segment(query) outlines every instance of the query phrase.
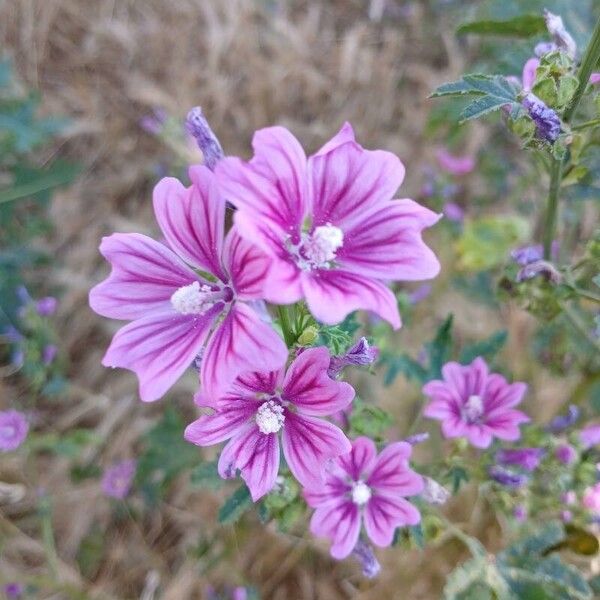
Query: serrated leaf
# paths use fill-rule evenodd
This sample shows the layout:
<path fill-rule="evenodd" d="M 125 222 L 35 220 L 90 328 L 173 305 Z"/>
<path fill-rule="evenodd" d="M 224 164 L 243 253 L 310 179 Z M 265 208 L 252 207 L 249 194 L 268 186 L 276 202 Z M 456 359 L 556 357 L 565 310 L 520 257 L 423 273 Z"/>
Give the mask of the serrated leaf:
<path fill-rule="evenodd" d="M 393 356 L 384 360 L 388 367 L 384 377 L 384 385 L 387 386 L 391 385 L 399 374 L 403 374 L 408 379 L 417 381 L 423 384 L 427 379 L 427 370 L 419 363 L 406 354 L 398 356 Z"/>
<path fill-rule="evenodd" d="M 506 20 L 481 20 L 463 24 L 458 27 L 457 34 L 471 34 L 506 36 L 513 37 L 526 38 L 547 32 L 543 15 L 525 14 Z"/>
<path fill-rule="evenodd" d="M 477 99 L 470 103 L 460 114 L 460 121 L 461 123 L 478 118 L 497 110 L 508 104 L 512 104 L 512 102 L 508 102 L 504 99 L 493 96 L 484 96 Z"/>
<path fill-rule="evenodd" d="M 465 346 L 461 352 L 459 359 L 459 362 L 463 364 L 470 364 L 477 356 L 482 356 L 489 360 L 491 360 L 502 349 L 506 342 L 508 334 L 506 330 L 501 330 L 494 333 L 484 340 Z"/>
<path fill-rule="evenodd" d="M 242 485 L 228 498 L 219 510 L 218 519 L 219 523 L 224 524 L 230 524 L 236 522 L 252 504 L 250 493 L 246 485 Z"/>
<path fill-rule="evenodd" d="M 442 367 L 449 359 L 452 347 L 452 334 L 453 316 L 451 313 L 439 327 L 433 340 L 426 345 L 429 358 L 429 368 L 428 379 L 436 379 L 441 377 L 441 371 Z"/>
<path fill-rule="evenodd" d="M 454 82 L 449 82 L 441 85 L 428 97 L 433 98 L 448 96 L 479 95 L 483 93 L 474 88 L 472 85 L 463 80 L 459 80 Z"/>
<path fill-rule="evenodd" d="M 477 74 L 464 75 L 463 80 L 472 86 L 476 90 L 488 95 L 499 98 L 503 98 L 507 101 L 514 101 L 516 98 L 516 93 L 514 89 L 504 77 L 498 75 L 492 76 L 486 76 Z"/>

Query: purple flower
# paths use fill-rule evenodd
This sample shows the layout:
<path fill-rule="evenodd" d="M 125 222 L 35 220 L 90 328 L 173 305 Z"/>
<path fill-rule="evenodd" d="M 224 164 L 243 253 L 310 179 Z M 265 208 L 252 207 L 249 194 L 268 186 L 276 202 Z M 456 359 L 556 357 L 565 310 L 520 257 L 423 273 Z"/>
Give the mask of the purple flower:
<path fill-rule="evenodd" d="M 537 58 L 530 58 L 525 64 L 523 68 L 522 77 L 522 86 L 524 91 L 529 92 L 534 84 L 536 76 L 536 71 L 540 64 L 540 60 Z"/>
<path fill-rule="evenodd" d="M 551 420 L 546 429 L 552 433 L 559 433 L 572 426 L 579 418 L 579 408 L 575 405 L 570 405 L 567 410 L 567 414 L 563 415 L 558 415 Z"/>
<path fill-rule="evenodd" d="M 155 108 L 152 113 L 153 114 L 146 115 L 140 119 L 139 123 L 143 130 L 152 135 L 159 135 L 162 131 L 167 119 L 167 114 L 165 110 L 160 108 Z"/>
<path fill-rule="evenodd" d="M 330 363 L 328 372 L 329 376 L 333 378 L 337 377 L 342 370 L 347 366 L 351 365 L 364 366 L 370 365 L 377 360 L 379 353 L 379 349 L 369 343 L 366 337 L 361 337 L 359 341 L 352 346 L 348 350 L 344 355 L 332 357 Z"/>
<path fill-rule="evenodd" d="M 9 410 L 0 412 L 0 452 L 16 450 L 25 440 L 29 429 L 29 425 L 25 416 L 23 413 L 15 410 Z"/>
<path fill-rule="evenodd" d="M 589 79 L 590 84 L 595 85 L 596 85 L 600 84 L 600 72 L 594 72 L 596 73 L 592 73 Z"/>
<path fill-rule="evenodd" d="M 356 544 L 352 552 L 353 556 L 356 557 L 362 568 L 363 575 L 369 579 L 373 579 L 379 574 L 381 567 L 374 554 L 370 545 L 359 539 Z"/>
<path fill-rule="evenodd" d="M 20 583 L 16 582 L 12 582 L 4 585 L 3 590 L 7 600 L 17 600 L 23 596 L 24 590 L 24 586 Z"/>
<path fill-rule="evenodd" d="M 367 535 L 374 544 L 384 548 L 391 544 L 396 527 L 420 523 L 420 513 L 405 497 L 421 493 L 424 485 L 422 477 L 410 469 L 409 463 L 412 447 L 404 442 L 391 443 L 378 455 L 373 441 L 365 437 L 359 437 L 353 442 L 351 452 L 338 458 L 329 465 L 324 483 L 318 486 L 308 487 L 304 490 L 304 496 L 309 506 L 316 509 L 311 520 L 310 529 L 314 535 L 332 540 L 331 555 L 338 560 L 347 557 L 356 546 L 363 521 Z"/>
<path fill-rule="evenodd" d="M 222 148 L 218 139 L 212 130 L 202 111 L 200 106 L 191 109 L 187 116 L 185 124 L 187 132 L 194 138 L 203 155 L 204 163 L 210 170 L 214 170 L 217 162 L 223 158 L 224 154 Z"/>
<path fill-rule="evenodd" d="M 102 478 L 101 485 L 102 491 L 106 496 L 118 499 L 124 499 L 129 493 L 132 485 L 136 470 L 136 460 L 125 460 L 114 464 L 105 470 Z"/>
<path fill-rule="evenodd" d="M 56 298 L 51 296 L 47 296 L 36 301 L 36 311 L 39 315 L 44 317 L 52 315 L 56 310 L 58 302 Z"/>
<path fill-rule="evenodd" d="M 539 58 L 554 51 L 558 49 L 557 45 L 553 42 L 539 42 L 534 49 L 534 54 Z"/>
<path fill-rule="evenodd" d="M 588 449 L 596 445 L 600 444 L 600 423 L 585 426 L 579 433 L 579 438 L 582 445 L 584 449 Z"/>
<path fill-rule="evenodd" d="M 312 314 L 320 321 L 330 325 L 338 323 L 355 310 L 362 309 L 374 312 L 398 328 L 400 323 L 397 301 L 385 282 L 431 279 L 439 273 L 439 261 L 421 238 L 421 231 L 437 222 L 438 215 L 409 199 L 391 201 L 404 176 L 404 166 L 394 154 L 382 151 L 367 151 L 356 143 L 351 126 L 347 122 L 338 134 L 308 160 L 300 144 L 289 131 L 281 127 L 272 127 L 255 132 L 253 143 L 255 156 L 249 163 L 234 157 L 223 158 L 217 166 L 216 173 L 227 199 L 237 207 L 235 221 L 242 235 L 259 246 L 273 257 L 269 281 L 265 287 L 265 299 L 278 304 L 289 304 L 305 298 Z"/>
<path fill-rule="evenodd" d="M 544 260 L 539 260 L 526 265 L 520 269 L 516 276 L 516 281 L 520 283 L 527 281 L 541 275 L 548 281 L 554 284 L 559 284 L 562 280 L 562 275 L 553 264 Z"/>
<path fill-rule="evenodd" d="M 585 489 L 582 498 L 582 505 L 590 512 L 600 515 L 600 483 L 597 483 L 593 486 L 589 487 Z"/>
<path fill-rule="evenodd" d="M 507 441 L 516 441 L 520 436 L 519 425 L 530 420 L 524 413 L 513 408 L 520 403 L 527 389 L 526 384 L 520 382 L 509 384 L 503 376 L 489 372 L 488 367 L 483 358 L 479 357 L 466 367 L 455 362 L 446 363 L 442 368 L 443 380 L 432 380 L 423 387 L 423 393 L 431 398 L 424 411 L 425 416 L 442 421 L 442 433 L 447 438 L 466 437 L 473 446 L 480 448 L 487 448 L 494 437 Z"/>
<path fill-rule="evenodd" d="M 519 265 L 524 266 L 543 259 L 543 248 L 541 244 L 526 246 L 512 250 L 510 254 L 511 258 Z"/>
<path fill-rule="evenodd" d="M 441 148 L 437 150 L 436 155 L 437 161 L 441 168 L 452 175 L 459 176 L 463 176 L 473 171 L 476 165 L 475 157 L 468 155 L 464 155 L 460 156 L 451 154 L 446 148 Z"/>
<path fill-rule="evenodd" d="M 571 522 L 573 518 L 573 513 L 569 510 L 562 510 L 560 514 L 561 520 L 565 523 L 569 523 Z"/>
<path fill-rule="evenodd" d="M 50 365 L 54 360 L 58 352 L 58 349 L 56 345 L 51 344 L 45 346 L 42 351 L 42 360 L 45 365 Z"/>
<path fill-rule="evenodd" d="M 294 476 L 304 485 L 313 484 L 320 485 L 323 465 L 327 460 L 350 450 L 350 443 L 340 429 L 322 418 L 344 409 L 354 398 L 354 390 L 348 383 L 335 381 L 327 375 L 330 359 L 329 351 L 324 347 L 305 349 L 288 368 L 270 372 L 242 374 L 224 397 L 211 396 L 201 392 L 196 396 L 196 404 L 214 409 L 214 413 L 202 416 L 187 427 L 184 436 L 186 440 L 200 446 L 209 446 L 230 439 L 221 454 L 218 466 L 222 478 L 232 477 L 235 469 L 239 469 L 255 501 L 273 489 L 278 472 L 280 459 L 279 434 L 281 430 L 283 452 L 287 463 Z"/>
<path fill-rule="evenodd" d="M 575 492 L 576 491 L 570 490 L 561 495 L 561 502 L 567 505 L 573 505 L 575 504 L 577 500 L 577 496 Z"/>
<path fill-rule="evenodd" d="M 519 522 L 524 522 L 527 518 L 528 514 L 527 509 L 524 505 L 520 504 L 516 506 L 515 506 L 513 511 L 513 515 L 515 519 Z"/>
<path fill-rule="evenodd" d="M 577 50 L 577 46 L 575 41 L 565 27 L 561 17 L 552 13 L 548 10 L 544 10 L 544 17 L 548 31 L 552 37 L 554 42 L 558 48 L 563 51 L 571 58 L 575 58 Z"/>
<path fill-rule="evenodd" d="M 488 473 L 495 481 L 507 487 L 517 488 L 523 486 L 528 480 L 528 476 L 524 474 L 518 473 L 497 465 L 496 465 L 489 468 Z"/>
<path fill-rule="evenodd" d="M 225 202 L 212 172 L 204 166 L 193 166 L 189 171 L 192 184 L 188 189 L 173 177 L 160 180 L 154 191 L 154 211 L 168 246 L 159 243 L 144 235 L 133 233 L 116 233 L 103 239 L 100 250 L 112 265 L 111 276 L 90 291 L 90 305 L 98 313 L 107 317 L 132 321 L 117 332 L 103 359 L 104 366 L 127 368 L 135 372 L 140 380 L 140 396 L 143 401 L 153 401 L 163 396 L 192 363 L 202 348 L 206 347 L 201 366 L 201 383 L 208 393 L 215 397 L 223 393 L 241 372 L 279 368 L 288 359 L 286 346 L 272 327 L 262 321 L 248 301 L 262 298 L 264 278 L 269 270 L 270 259 L 241 237 L 234 227 L 223 240 Z M 213 274 L 214 280 L 206 279 L 182 261 L 198 270 Z"/>
<path fill-rule="evenodd" d="M 248 598 L 248 594 L 246 588 L 239 586 L 233 590 L 232 595 L 232 600 L 247 600 Z"/>
<path fill-rule="evenodd" d="M 464 220 L 465 212 L 461 206 L 454 202 L 449 201 L 444 204 L 443 208 L 443 212 L 447 219 L 454 222 L 460 223 Z"/>
<path fill-rule="evenodd" d="M 416 445 L 417 444 L 422 443 L 428 440 L 430 436 L 428 432 L 421 432 L 423 433 L 418 433 L 410 436 L 405 439 L 404 441 L 412 445 Z"/>
<path fill-rule="evenodd" d="M 544 449 L 532 447 L 533 448 L 502 449 L 497 452 L 495 456 L 497 462 L 502 465 L 518 466 L 527 471 L 532 472 L 538 467 L 545 453 Z"/>
<path fill-rule="evenodd" d="M 553 143 L 557 140 L 561 130 L 561 122 L 559 117 L 555 111 L 548 107 L 545 103 L 532 93 L 528 93 L 521 102 L 529 115 L 536 125 L 536 134 L 538 138 Z"/>
<path fill-rule="evenodd" d="M 574 447 L 569 444 L 560 444 L 555 451 L 555 456 L 558 461 L 565 465 L 569 465 L 576 461 L 577 457 L 577 452 Z"/>

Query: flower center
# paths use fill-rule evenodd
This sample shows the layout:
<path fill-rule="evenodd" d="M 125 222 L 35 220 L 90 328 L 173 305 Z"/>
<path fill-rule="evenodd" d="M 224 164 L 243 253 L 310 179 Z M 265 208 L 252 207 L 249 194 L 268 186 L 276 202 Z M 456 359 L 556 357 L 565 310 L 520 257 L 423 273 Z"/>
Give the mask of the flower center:
<path fill-rule="evenodd" d="M 469 423 L 475 423 L 480 419 L 484 412 L 484 407 L 482 398 L 478 395 L 471 395 L 463 406 L 461 411 L 464 419 Z"/>
<path fill-rule="evenodd" d="M 353 484 L 351 493 L 352 497 L 352 501 L 359 506 L 361 506 L 367 503 L 372 495 L 370 488 L 362 481 L 358 481 Z"/>
<path fill-rule="evenodd" d="M 296 246 L 290 246 L 289 249 L 301 269 L 307 271 L 318 268 L 325 269 L 331 268 L 332 264 L 337 255 L 337 251 L 343 246 L 343 241 L 344 235 L 341 229 L 328 223 L 328 224 L 316 227 L 311 234 L 303 233 L 301 243 Z"/>
<path fill-rule="evenodd" d="M 196 281 L 188 285 L 180 287 L 173 293 L 170 300 L 173 307 L 177 312 L 184 315 L 203 314 L 215 305 L 216 301 L 225 300 L 227 289 L 219 290 L 215 290 L 208 285 Z"/>
<path fill-rule="evenodd" d="M 268 400 L 262 404 L 258 409 L 255 418 L 258 427 L 261 433 L 266 434 L 277 433 L 283 426 L 285 419 L 284 410 L 282 406 L 273 400 Z"/>

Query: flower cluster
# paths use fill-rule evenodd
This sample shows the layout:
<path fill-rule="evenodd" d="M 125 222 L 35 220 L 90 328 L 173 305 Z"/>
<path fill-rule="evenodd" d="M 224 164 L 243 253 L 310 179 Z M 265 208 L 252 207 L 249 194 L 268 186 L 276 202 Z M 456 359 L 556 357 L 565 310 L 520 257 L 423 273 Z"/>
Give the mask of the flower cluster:
<path fill-rule="evenodd" d="M 439 215 L 409 199 L 392 200 L 405 175 L 401 161 L 390 152 L 365 150 L 357 143 L 349 123 L 314 155 L 307 157 L 296 138 L 282 126 L 263 129 L 253 136 L 254 157 L 249 161 L 224 156 L 219 143 L 198 107 L 188 114 L 187 130 L 201 149 L 205 165 L 189 167 L 190 186 L 166 177 L 154 188 L 154 212 L 165 243 L 137 233 L 116 233 L 103 239 L 99 250 L 113 267 L 109 277 L 90 292 L 90 306 L 101 315 L 130 322 L 116 333 L 102 361 L 105 366 L 131 369 L 137 376 L 142 401 L 159 400 L 192 364 L 199 369 L 200 387 L 194 401 L 205 412 L 185 429 L 186 440 L 203 447 L 227 441 L 217 465 L 220 477 L 229 478 L 240 472 L 255 502 L 277 486 L 282 450 L 286 467 L 305 489 L 306 502 L 315 509 L 312 530 L 333 540 L 332 554 L 339 558 L 349 555 L 358 544 L 361 519 L 368 537 L 378 546 L 390 545 L 396 527 L 418 523 L 420 512 L 403 498 L 421 492 L 424 480 L 407 466 L 412 447 L 404 442 L 389 445 L 378 457 L 374 442 L 364 437 L 351 442 L 340 428 L 326 419 L 348 410 L 356 392 L 339 377 L 347 365 L 370 365 L 379 352 L 364 338 L 341 355 L 332 357 L 327 347 L 299 348 L 281 316 L 278 322 L 285 344 L 269 313 L 267 302 L 278 306 L 302 302 L 316 325 L 333 326 L 358 309 L 369 311 L 398 328 L 401 324 L 396 298 L 388 283 L 429 279 L 438 274 L 439 262 L 422 238 L 422 230 L 438 222 Z M 130 460 L 107 471 L 102 486 L 107 495 L 122 498 L 127 495 L 136 466 Z M 226 231 L 226 207 L 234 207 L 233 225 Z M 361 540 L 355 555 L 361 560 L 370 553 Z"/>

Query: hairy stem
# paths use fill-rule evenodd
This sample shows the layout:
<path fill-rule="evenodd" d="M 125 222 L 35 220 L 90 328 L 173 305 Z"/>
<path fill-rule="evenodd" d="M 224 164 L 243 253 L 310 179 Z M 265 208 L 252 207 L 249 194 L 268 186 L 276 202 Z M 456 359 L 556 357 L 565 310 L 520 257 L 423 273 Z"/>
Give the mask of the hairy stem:
<path fill-rule="evenodd" d="M 278 305 L 277 310 L 279 320 L 282 330 L 284 340 L 288 348 L 292 347 L 295 341 L 295 335 L 290 325 L 290 323 L 288 311 L 288 307 L 283 305 Z"/>
<path fill-rule="evenodd" d="M 563 160 L 553 159 L 551 166 L 551 178 L 545 220 L 543 234 L 543 243 L 544 259 L 549 260 L 551 256 L 552 243 L 555 235 L 557 217 L 560 186 L 562 178 L 563 166 Z"/>

